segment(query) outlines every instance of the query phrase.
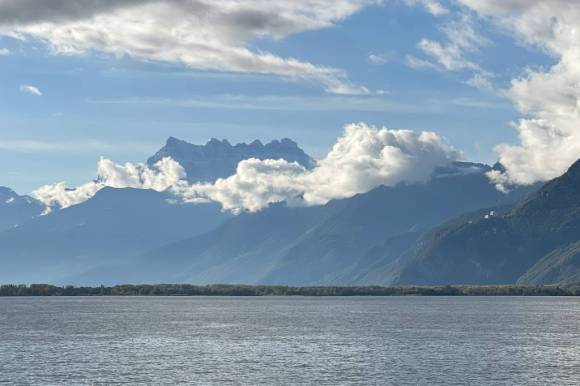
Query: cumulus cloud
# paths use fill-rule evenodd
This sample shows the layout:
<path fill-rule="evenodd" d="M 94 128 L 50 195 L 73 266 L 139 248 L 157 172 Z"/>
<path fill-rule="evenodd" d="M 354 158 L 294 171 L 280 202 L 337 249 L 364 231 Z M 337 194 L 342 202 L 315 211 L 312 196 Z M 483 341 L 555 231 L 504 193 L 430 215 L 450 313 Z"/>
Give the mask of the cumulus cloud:
<path fill-rule="evenodd" d="M 107 159 L 101 159 L 98 164 L 96 180 L 87 183 L 75 188 L 70 188 L 63 182 L 43 186 L 34 191 L 32 195 L 48 207 L 66 208 L 84 202 L 93 196 L 100 190 L 106 187 L 150 189 L 158 191 L 164 191 L 171 187 L 175 187 L 183 183 L 186 175 L 184 169 L 175 161 L 170 158 L 163 158 L 151 168 L 142 164 L 136 165 L 129 163 L 118 165 Z"/>
<path fill-rule="evenodd" d="M 368 5 L 376 3 L 381 0 L 319 0 L 285 1 L 251 0 L 246 1 L 228 0 L 75 0 L 48 0 L 40 2 L 33 0 L 0 0 L 0 35 L 23 39 L 37 39 L 47 43 L 56 54 L 78 54 L 94 50 L 115 55 L 127 55 L 139 59 L 180 63 L 195 69 L 267 74 L 299 79 L 315 80 L 321 83 L 328 92 L 340 94 L 369 94 L 368 88 L 350 83 L 343 70 L 319 65 L 293 58 L 284 58 L 268 52 L 253 50 L 248 47 L 256 40 L 265 38 L 278 39 L 301 32 L 329 27 L 343 20 Z"/>
<path fill-rule="evenodd" d="M 41 91 L 36 86 L 28 85 L 23 84 L 23 85 L 20 86 L 20 90 L 23 94 L 24 93 L 36 96 L 41 96 L 43 95 Z"/>
<path fill-rule="evenodd" d="M 306 169 L 297 163 L 281 160 L 266 160 L 250 159 L 239 162 L 235 175 L 209 183 L 188 184 L 184 170 L 175 160 L 166 157 L 152 167 L 131 164 L 119 165 L 102 158 L 98 165 L 97 179 L 73 189 L 67 187 L 64 182 L 40 187 L 32 195 L 50 207 L 65 208 L 83 202 L 105 187 L 123 188 L 128 187 L 172 192 L 177 198 L 189 203 L 196 203 L 212 201 L 220 203 L 224 209 L 236 213 L 247 211 L 256 212 L 273 203 L 286 202 L 290 205 L 322 205 L 333 199 L 350 197 L 356 194 L 366 192 L 379 185 L 394 185 L 402 181 L 413 182 L 424 181 L 430 178 L 435 168 L 446 165 L 461 155 L 433 132 L 415 132 L 408 130 L 392 130 L 360 124 L 349 124 L 330 152 L 312 169 Z"/>
<path fill-rule="evenodd" d="M 11 51 L 9 49 L 5 48 L 0 48 L 0 56 L 9 56 L 11 55 Z"/>
<path fill-rule="evenodd" d="M 507 93 L 521 112 L 526 116 L 515 125 L 519 133 L 520 143 L 516 145 L 506 144 L 498 145 L 497 150 L 500 161 L 506 169 L 505 173 L 494 172 L 489 175 L 499 188 L 504 189 L 511 184 L 528 184 L 553 178 L 561 174 L 575 161 L 580 157 L 580 36 L 578 28 L 580 24 L 580 9 L 577 2 L 572 0 L 540 0 L 536 1 L 514 0 L 460 0 L 463 4 L 496 23 L 504 30 L 513 34 L 524 44 L 538 48 L 555 58 L 557 63 L 546 69 L 527 70 L 520 78 L 514 79 Z"/>
<path fill-rule="evenodd" d="M 333 199 L 350 197 L 356 194 L 366 192 L 379 185 L 394 185 L 402 181 L 415 182 L 428 180 L 435 168 L 449 163 L 460 156 L 458 152 L 444 142 L 439 136 L 432 132 L 415 133 L 409 130 L 390 130 L 386 128 L 378 128 L 361 123 L 348 125 L 344 132 L 327 156 L 318 162 L 316 167 L 311 170 L 306 170 L 300 165 L 282 160 L 263 160 L 251 159 L 240 162 L 235 175 L 219 180 L 212 184 L 197 184 L 187 187 L 180 186 L 176 191 L 187 201 L 207 199 L 221 203 L 224 209 L 235 212 L 246 211 L 257 211 L 273 203 L 285 201 L 292 205 L 322 205 Z"/>

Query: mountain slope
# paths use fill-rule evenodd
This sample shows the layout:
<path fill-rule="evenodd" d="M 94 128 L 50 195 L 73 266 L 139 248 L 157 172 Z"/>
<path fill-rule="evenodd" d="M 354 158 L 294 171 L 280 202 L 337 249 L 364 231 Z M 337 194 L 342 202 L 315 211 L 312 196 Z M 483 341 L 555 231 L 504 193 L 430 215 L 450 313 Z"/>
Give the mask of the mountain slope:
<path fill-rule="evenodd" d="M 578 241 L 556 249 L 545 256 L 533 266 L 523 275 L 518 280 L 518 284 L 529 285 L 540 285 L 557 283 L 558 284 L 569 284 L 580 283 L 580 241 Z"/>
<path fill-rule="evenodd" d="M 396 255 L 410 246 L 426 230 L 465 211 L 497 205 L 515 198 L 519 192 L 506 196 L 490 185 L 484 173 L 489 170 L 488 166 L 472 164 L 459 164 L 441 171 L 430 181 L 426 183 L 381 187 L 349 199 L 334 201 L 322 207 L 306 208 L 290 208 L 275 206 L 256 214 L 248 214 L 234 218 L 220 228 L 199 237 L 189 239 L 151 251 L 139 261 L 141 266 L 164 264 L 168 271 L 166 278 L 172 281 L 185 280 L 196 283 L 222 282 L 233 283 L 304 284 L 323 284 L 352 283 L 351 278 L 359 275 L 388 254 Z M 174 265 L 178 266 L 173 275 L 170 271 Z"/>
<path fill-rule="evenodd" d="M 0 187 L 0 231 L 14 227 L 20 224 L 40 215 L 44 211 L 44 206 L 38 201 L 28 196 L 21 196 L 12 190 L 6 187 Z"/>
<path fill-rule="evenodd" d="M 300 284 L 305 282 L 315 284 L 338 284 L 353 283 L 353 278 L 368 270 L 380 259 L 385 264 L 413 246 L 419 236 L 431 228 L 460 214 L 484 207 L 495 206 L 513 199 L 521 192 L 516 192 L 511 196 L 505 196 L 490 185 L 484 173 L 489 168 L 482 165 L 460 164 L 452 173 L 449 169 L 440 171 L 430 182 L 417 184 L 403 184 L 393 187 L 379 187 L 366 194 L 357 196 L 347 201 L 345 208 L 320 224 L 290 250 L 280 266 L 262 280 L 266 283 Z"/>
<path fill-rule="evenodd" d="M 136 273 L 134 280 L 138 282 L 182 282 L 211 283 L 256 283 L 272 269 L 285 254 L 291 245 L 313 226 L 333 212 L 338 204 L 309 208 L 290 208 L 283 204 L 279 204 L 254 214 L 243 214 L 235 217 L 216 229 L 203 235 L 186 239 L 149 252 L 139 260 L 137 265 L 131 268 L 131 273 Z"/>
<path fill-rule="evenodd" d="M 57 211 L 45 216 L 38 217 L 18 227 L 0 233 L 0 282 L 60 282 L 71 275 L 77 274 L 106 263 L 125 261 L 151 248 L 207 231 L 217 226 L 231 215 L 221 213 L 219 206 L 214 204 L 190 205 L 176 205 L 169 202 L 170 196 L 151 190 L 105 188 L 97 193 L 93 198 L 81 204 Z"/>
<path fill-rule="evenodd" d="M 358 263 L 359 266 L 350 274 L 347 283 L 359 285 L 364 284 L 370 284 L 391 285 L 398 280 L 400 271 L 405 265 L 409 259 L 413 257 L 421 246 L 424 239 L 429 239 L 432 234 L 442 227 L 447 227 L 456 226 L 471 221 L 476 221 L 481 218 L 488 217 L 490 212 L 499 213 L 504 213 L 510 210 L 515 205 L 509 203 L 491 208 L 486 208 L 464 213 L 425 232 L 416 232 L 387 239 L 385 243 L 374 248 Z M 507 196 L 504 201 L 509 201 Z"/>
<path fill-rule="evenodd" d="M 42 207 L 28 212 L 20 210 L 18 218 L 6 215 L 11 208 L 15 208 L 26 200 L 32 208 L 39 203 L 29 198 L 18 198 L 13 191 L 0 191 L 0 216 L 0 282 L 29 281 L 106 284 L 121 277 L 120 267 L 130 262 L 133 257 L 153 248 L 188 237 L 192 237 L 215 228 L 232 216 L 222 212 L 217 204 L 191 205 L 176 205 L 169 202 L 172 198 L 165 194 L 147 190 L 106 188 L 100 191 L 91 199 L 81 204 L 39 217 Z M 315 162 L 291 140 L 273 141 L 265 145 L 258 141 L 233 146 L 226 141 L 211 140 L 204 146 L 193 145 L 170 137 L 163 148 L 147 161 L 152 164 L 168 155 L 185 166 L 190 182 L 211 181 L 234 174 L 239 161 L 249 158 L 272 158 L 298 162 L 310 168 Z M 17 228 L 8 229 L 21 222 L 22 218 L 31 219 Z"/>
<path fill-rule="evenodd" d="M 399 284 L 491 284 L 514 283 L 543 257 L 556 249 L 563 247 L 580 239 L 580 161 L 574 164 L 564 175 L 549 182 L 538 191 L 530 196 L 509 213 L 462 224 L 458 226 L 444 227 L 437 230 L 400 272 Z"/>
<path fill-rule="evenodd" d="M 148 159 L 147 163 L 151 165 L 165 157 L 170 157 L 181 164 L 185 169 L 189 182 L 209 182 L 235 174 L 236 168 L 240 161 L 251 158 L 266 159 L 284 159 L 290 162 L 297 162 L 303 166 L 309 168 L 313 166 L 315 161 L 311 158 L 293 141 L 289 139 L 275 140 L 265 145 L 256 140 L 249 144 L 243 143 L 232 145 L 226 140 L 212 139 L 204 145 L 194 145 L 170 136 L 164 146 L 153 156 Z"/>

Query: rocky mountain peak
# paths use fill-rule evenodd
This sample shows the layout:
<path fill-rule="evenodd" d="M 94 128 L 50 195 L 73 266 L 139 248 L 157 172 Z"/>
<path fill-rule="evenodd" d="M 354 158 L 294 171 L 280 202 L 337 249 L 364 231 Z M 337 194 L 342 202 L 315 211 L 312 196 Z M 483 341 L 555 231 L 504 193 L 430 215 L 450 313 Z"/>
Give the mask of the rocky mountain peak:
<path fill-rule="evenodd" d="M 239 162 L 248 158 L 269 159 L 284 159 L 290 162 L 297 162 L 305 167 L 310 168 L 316 162 L 309 156 L 291 139 L 274 140 L 264 145 L 260 140 L 255 140 L 250 143 L 240 143 L 233 145 L 225 139 L 221 140 L 214 138 L 210 139 L 205 145 L 197 145 L 169 136 L 165 145 L 155 155 L 148 159 L 147 164 L 151 165 L 165 157 L 170 157 L 181 164 L 186 171 L 188 179 L 192 182 L 208 182 L 233 175 Z"/>

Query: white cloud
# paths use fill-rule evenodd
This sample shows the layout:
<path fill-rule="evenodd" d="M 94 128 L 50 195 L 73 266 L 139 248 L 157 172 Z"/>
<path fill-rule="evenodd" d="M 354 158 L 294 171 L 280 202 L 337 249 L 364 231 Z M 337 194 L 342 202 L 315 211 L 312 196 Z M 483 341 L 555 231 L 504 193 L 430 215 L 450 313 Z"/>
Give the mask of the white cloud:
<path fill-rule="evenodd" d="M 410 67 L 414 69 L 427 69 L 438 70 L 439 68 L 434 64 L 429 61 L 422 59 L 420 59 L 412 55 L 407 55 L 406 60 L 406 64 Z"/>
<path fill-rule="evenodd" d="M 329 93 L 340 95 L 368 95 L 372 93 L 367 87 L 363 86 L 358 86 L 347 83 L 340 81 L 329 81 L 325 89 Z"/>
<path fill-rule="evenodd" d="M 474 28 L 471 17 L 467 15 L 461 15 L 459 19 L 448 22 L 440 27 L 446 38 L 445 44 L 440 42 L 428 39 L 422 39 L 417 45 L 418 49 L 433 60 L 432 65 L 442 70 L 451 71 L 470 70 L 478 72 L 482 71 L 479 65 L 467 59 L 466 54 L 476 52 L 483 46 L 489 44 L 488 40 L 479 34 Z"/>
<path fill-rule="evenodd" d="M 105 187 L 123 188 L 127 187 L 165 191 L 169 189 L 178 197 L 185 201 L 194 203 L 212 201 L 220 203 L 224 209 L 238 213 L 244 211 L 258 211 L 273 203 L 285 201 L 292 205 L 321 205 L 333 199 L 344 198 L 368 191 L 379 185 L 394 185 L 402 181 L 414 182 L 427 180 L 436 167 L 446 165 L 461 155 L 433 132 L 416 133 L 409 130 L 392 130 L 374 127 L 362 123 L 348 125 L 343 134 L 326 157 L 319 161 L 314 169 L 308 170 L 298 164 L 281 160 L 266 160 L 250 159 L 239 162 L 235 175 L 211 183 L 191 185 L 185 181 L 185 170 L 171 158 L 164 158 L 152 168 L 145 165 L 118 165 L 104 158 L 98 164 L 97 179 L 73 189 L 68 188 L 64 182 L 44 186 L 33 192 L 33 196 L 49 206 L 65 208 L 85 201 Z"/>
<path fill-rule="evenodd" d="M 182 183 L 185 177 L 185 171 L 177 162 L 169 158 L 164 158 L 156 163 L 153 168 L 141 164 L 137 165 L 129 163 L 118 165 L 107 159 L 101 159 L 98 164 L 97 173 L 97 179 L 75 188 L 68 188 L 65 182 L 42 186 L 31 194 L 48 207 L 55 207 L 64 208 L 78 204 L 87 200 L 93 196 L 100 190 L 106 187 L 121 188 L 128 188 L 151 189 L 158 191 L 164 191 L 173 186 L 177 186 Z"/>
<path fill-rule="evenodd" d="M 521 143 L 514 145 L 502 144 L 497 147 L 500 161 L 507 170 L 504 174 L 496 172 L 489 175 L 502 190 L 512 184 L 528 184 L 553 178 L 561 174 L 575 161 L 580 157 L 580 29 L 580 8 L 577 1 L 567 0 L 539 0 L 535 1 L 513 0 L 459 0 L 464 4 L 492 21 L 527 45 L 537 47 L 555 58 L 558 62 L 549 69 L 528 70 L 521 78 L 514 79 L 507 94 L 526 117 L 520 120 L 516 125 Z"/>
<path fill-rule="evenodd" d="M 47 43 L 56 54 L 78 54 L 94 50 L 120 56 L 127 55 L 138 59 L 179 63 L 194 69 L 267 74 L 298 79 L 316 80 L 321 83 L 328 92 L 342 94 L 369 94 L 365 87 L 351 84 L 343 70 L 317 65 L 294 58 L 283 58 L 274 54 L 250 49 L 251 42 L 260 39 L 281 39 L 292 34 L 329 27 L 347 18 L 366 6 L 381 0 L 305 0 L 301 1 L 235 0 L 168 0 L 164 1 L 144 0 L 106 0 L 102 1 L 84 0 L 71 1 L 53 0 L 40 2 L 29 0 L 0 0 L 0 35 L 24 39 L 37 39 Z"/>
<path fill-rule="evenodd" d="M 492 75 L 486 72 L 480 72 L 474 74 L 471 78 L 465 81 L 465 83 L 473 87 L 477 88 L 481 90 L 488 91 L 493 90 L 493 85 L 491 79 Z"/>
<path fill-rule="evenodd" d="M 430 13 L 435 16 L 442 16 L 448 14 L 449 10 L 444 7 L 439 1 L 435 0 L 404 0 L 406 4 L 411 6 L 418 5 L 422 6 Z"/>
<path fill-rule="evenodd" d="M 457 0 L 461 3 L 473 9 L 482 14 L 493 16 L 515 16 L 528 8 L 532 7 L 536 4 L 544 2 L 543 6 L 550 5 L 558 6 L 558 4 L 568 4 L 572 6 L 576 4 L 575 0 L 547 0 L 549 1 L 537 0 L 533 1 L 527 0 Z"/>
<path fill-rule="evenodd" d="M 214 184 L 199 184 L 191 186 L 174 188 L 175 192 L 187 202 L 197 202 L 201 200 L 208 200 L 219 202 L 225 210 L 229 210 L 238 213 L 245 210 L 254 212 L 263 209 L 272 203 L 286 201 L 290 202 L 297 201 L 305 189 L 304 182 L 300 178 L 308 173 L 305 168 L 297 163 L 283 160 L 267 160 L 250 159 L 239 162 L 235 175 L 224 179 L 218 179 Z"/>
<path fill-rule="evenodd" d="M 322 205 L 333 199 L 350 197 L 356 194 L 366 192 L 379 185 L 394 185 L 402 181 L 414 182 L 427 180 L 435 168 L 449 163 L 461 155 L 447 144 L 433 132 L 416 133 L 409 130 L 389 130 L 385 128 L 376 128 L 362 123 L 348 125 L 343 135 L 324 159 L 320 160 L 314 169 L 308 171 L 298 164 L 280 160 L 263 160 L 251 159 L 240 162 L 235 175 L 219 180 L 212 184 L 196 184 L 186 188 L 182 186 L 175 190 L 187 201 L 207 199 L 221 203 L 224 209 L 235 212 L 260 210 L 272 203 L 285 201 L 295 205 Z"/>
<path fill-rule="evenodd" d="M 435 60 L 435 66 L 443 70 L 456 71 L 466 69 L 477 70 L 478 66 L 474 63 L 464 58 L 462 48 L 454 44 L 443 45 L 436 41 L 426 39 L 422 39 L 417 46 L 421 51 Z"/>
<path fill-rule="evenodd" d="M 371 53 L 368 56 L 368 61 L 372 64 L 377 65 L 381 65 L 386 64 L 388 60 L 387 59 L 386 55 L 383 54 Z"/>
<path fill-rule="evenodd" d="M 482 36 L 475 28 L 472 16 L 466 13 L 461 13 L 458 17 L 442 25 L 441 30 L 445 37 L 445 41 L 441 42 L 429 39 L 421 39 L 416 47 L 427 57 L 422 59 L 412 55 L 407 56 L 406 61 L 408 66 L 415 69 L 428 69 L 440 71 L 463 72 L 467 72 L 473 74 L 464 83 L 479 89 L 488 91 L 493 89 L 493 75 L 468 57 L 472 54 L 479 52 L 482 47 L 490 44 L 489 40 Z"/>
<path fill-rule="evenodd" d="M 36 96 L 41 96 L 43 95 L 41 91 L 35 86 L 29 85 L 21 85 L 20 87 L 20 91 L 23 93 L 25 93 Z"/>
<path fill-rule="evenodd" d="M 5 48 L 0 48 L 0 56 L 7 56 L 11 55 L 11 51 L 9 49 Z"/>

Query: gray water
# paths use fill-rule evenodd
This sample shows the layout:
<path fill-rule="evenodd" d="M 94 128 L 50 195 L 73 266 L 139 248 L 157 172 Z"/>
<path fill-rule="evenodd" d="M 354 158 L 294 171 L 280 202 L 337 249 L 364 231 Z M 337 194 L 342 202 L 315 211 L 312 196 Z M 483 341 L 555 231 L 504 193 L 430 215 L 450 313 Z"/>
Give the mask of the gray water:
<path fill-rule="evenodd" d="M 408 297 L 378 298 L 256 298 L 204 297 L 182 298 L 173 297 L 121 298 L 0 298 L 0 383 L 54 385 L 129 384 L 160 385 L 189 384 L 210 385 L 214 384 L 419 385 L 564 385 L 580 384 L 580 298 L 434 298 Z"/>

